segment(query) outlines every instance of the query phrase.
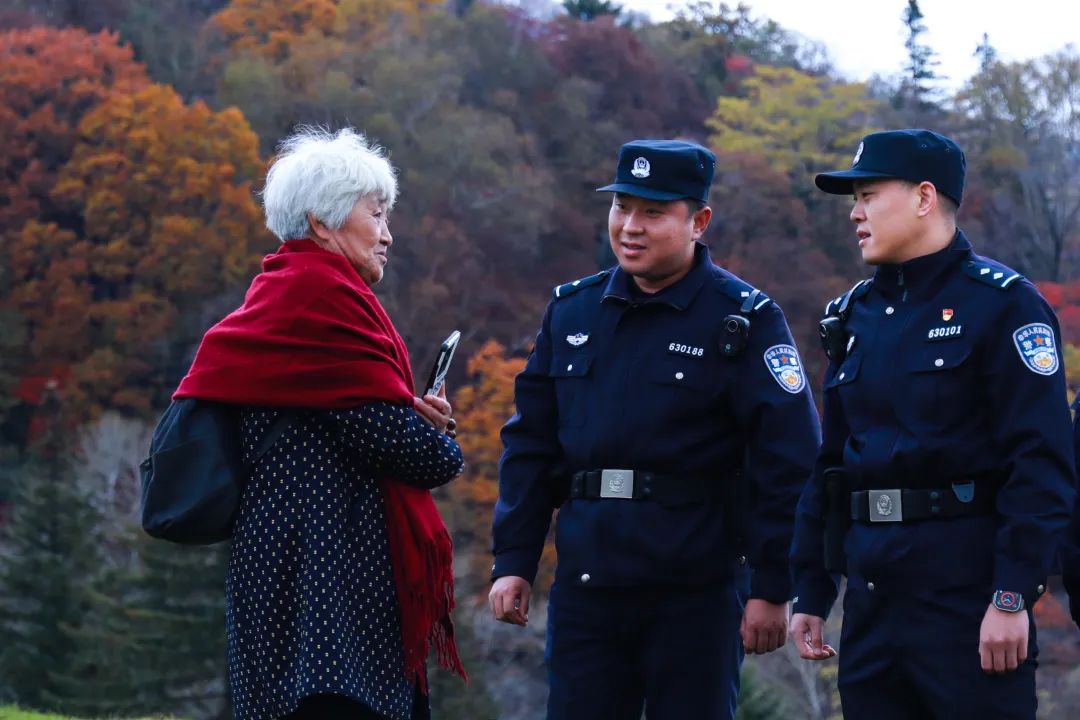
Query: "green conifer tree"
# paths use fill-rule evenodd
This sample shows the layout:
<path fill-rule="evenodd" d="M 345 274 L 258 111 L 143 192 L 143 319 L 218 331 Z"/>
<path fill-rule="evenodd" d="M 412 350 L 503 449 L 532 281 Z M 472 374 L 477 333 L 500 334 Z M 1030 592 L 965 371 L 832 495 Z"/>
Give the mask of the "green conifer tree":
<path fill-rule="evenodd" d="M 920 8 L 917 0 L 908 0 L 907 7 L 903 10 L 902 18 L 907 34 L 905 45 L 908 55 L 908 61 L 904 68 L 905 75 L 897 95 L 894 99 L 895 107 L 923 113 L 939 109 L 938 102 L 941 90 L 934 84 L 943 79 L 935 69 L 940 63 L 931 47 L 925 43 L 924 37 L 927 30 L 924 20 L 924 15 Z"/>
<path fill-rule="evenodd" d="M 42 428 L 31 449 L 28 461 L 14 474 L 10 506 L 0 530 L 0 639 L 0 693 L 30 708 L 47 708 L 58 695 L 53 672 L 67 672 L 75 650 L 70 635 L 62 628 L 78 625 L 85 605 L 84 591 L 97 565 L 93 512 L 73 481 L 60 403 L 55 389 L 49 389 L 37 416 Z"/>
<path fill-rule="evenodd" d="M 223 595 L 225 554 L 222 547 L 183 547 L 151 539 L 138 528 L 128 528 L 113 541 L 124 540 L 135 558 L 129 567 L 110 569 L 87 593 L 85 614 L 81 623 L 62 628 L 75 648 L 67 672 L 55 673 L 56 699 L 51 705 L 74 715 L 85 717 L 146 715 L 160 713 L 179 716 L 213 717 L 225 700 L 225 637 Z"/>
<path fill-rule="evenodd" d="M 791 717 L 789 709 L 784 702 L 776 687 L 760 677 L 757 667 L 748 663 L 743 666 L 741 677 L 740 693 L 736 715 L 736 720 L 784 720 Z"/>
<path fill-rule="evenodd" d="M 605 15 L 616 17 L 622 12 L 622 7 L 611 0 L 564 0 L 563 7 L 570 16 L 583 21 L 590 21 Z"/>

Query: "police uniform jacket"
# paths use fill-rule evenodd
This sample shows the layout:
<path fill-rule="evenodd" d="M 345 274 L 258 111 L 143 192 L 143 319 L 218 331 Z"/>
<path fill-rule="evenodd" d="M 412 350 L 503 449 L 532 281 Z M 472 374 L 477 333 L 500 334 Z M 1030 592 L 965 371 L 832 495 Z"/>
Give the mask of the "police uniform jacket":
<path fill-rule="evenodd" d="M 516 378 L 516 413 L 501 431 L 505 449 L 500 464 L 500 495 L 495 509 L 493 577 L 515 575 L 532 582 L 554 509 L 565 498 L 567 476 L 575 471 L 613 468 L 695 478 L 718 485 L 716 500 L 681 504 L 646 500 L 570 499 L 559 510 L 556 535 L 559 581 L 609 586 L 707 583 L 729 579 L 741 553 L 732 536 L 731 504 L 739 470 L 748 466 L 752 499 L 744 512 L 749 530 L 745 555 L 752 570 L 751 595 L 782 603 L 791 597 L 788 558 L 795 504 L 808 475 L 819 444 L 819 422 L 783 312 L 762 294 L 747 312 L 751 323 L 745 349 L 730 357 L 720 351 L 725 316 L 739 313 L 755 289 L 712 263 L 706 246 L 698 244 L 690 274 L 655 295 L 642 294 L 619 267 L 556 289 L 524 371 Z"/>
<path fill-rule="evenodd" d="M 1009 268 L 977 255 L 960 231 L 947 249 L 900 264 L 879 266 L 870 285 L 857 291 L 845 326 L 848 336 L 846 357 L 829 365 L 824 386 L 823 444 L 811 480 L 800 500 L 792 555 L 796 586 L 795 611 L 826 617 L 837 594 L 836 582 L 823 569 L 824 469 L 838 465 L 844 469 L 849 491 L 909 488 L 951 490 L 952 485 L 975 481 L 975 493 L 994 495 L 993 507 L 982 515 L 892 523 L 853 523 L 843 539 L 848 573 L 883 590 L 918 591 L 975 585 L 997 590 L 1021 592 L 1030 608 L 1039 597 L 1068 522 L 1074 495 L 1074 466 L 1059 329 L 1054 313 L 1033 285 Z"/>

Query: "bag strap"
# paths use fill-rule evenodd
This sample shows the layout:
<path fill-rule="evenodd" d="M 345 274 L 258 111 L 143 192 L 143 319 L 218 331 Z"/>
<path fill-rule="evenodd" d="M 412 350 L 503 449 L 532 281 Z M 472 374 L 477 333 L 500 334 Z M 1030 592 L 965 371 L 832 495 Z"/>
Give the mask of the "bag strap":
<path fill-rule="evenodd" d="M 245 470 L 250 470 L 269 450 L 292 424 L 297 418 L 298 414 L 293 411 L 281 411 L 256 446 L 250 460 L 245 465 Z"/>

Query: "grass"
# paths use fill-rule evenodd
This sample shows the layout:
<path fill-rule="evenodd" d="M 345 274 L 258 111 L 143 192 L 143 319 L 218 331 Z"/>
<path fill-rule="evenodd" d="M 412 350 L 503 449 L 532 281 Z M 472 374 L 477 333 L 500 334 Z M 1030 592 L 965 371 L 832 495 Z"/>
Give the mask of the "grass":
<path fill-rule="evenodd" d="M 5 706 L 0 706 L 0 720 L 77 720 L 70 716 L 66 716 L 54 714 L 47 714 L 21 710 L 14 706 L 9 705 Z M 144 718 L 140 720 L 164 720 L 160 718 Z"/>

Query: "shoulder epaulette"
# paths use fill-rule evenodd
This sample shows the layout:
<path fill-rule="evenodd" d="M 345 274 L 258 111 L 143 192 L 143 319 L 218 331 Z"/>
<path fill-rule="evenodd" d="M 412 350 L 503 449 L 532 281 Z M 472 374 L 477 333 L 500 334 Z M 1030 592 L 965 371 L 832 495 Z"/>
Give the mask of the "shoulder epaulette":
<path fill-rule="evenodd" d="M 760 290 L 734 277 L 726 277 L 718 286 L 721 292 L 740 304 L 739 313 L 745 316 L 754 314 L 772 302 L 770 298 Z"/>
<path fill-rule="evenodd" d="M 823 314 L 825 317 L 846 315 L 852 303 L 858 300 L 866 294 L 870 289 L 872 285 L 872 278 L 867 278 L 856 283 L 849 291 L 829 302 L 826 306 Z"/>
<path fill-rule="evenodd" d="M 964 270 L 966 274 L 975 279 L 999 289 L 1007 289 L 1023 278 L 1021 274 L 1004 265 L 982 257 L 977 256 L 964 262 Z"/>
<path fill-rule="evenodd" d="M 586 287 L 597 284 L 605 280 L 611 272 L 608 270 L 604 270 L 594 275 L 590 276 L 557 286 L 553 289 L 553 297 L 556 299 L 564 298 Z"/>

